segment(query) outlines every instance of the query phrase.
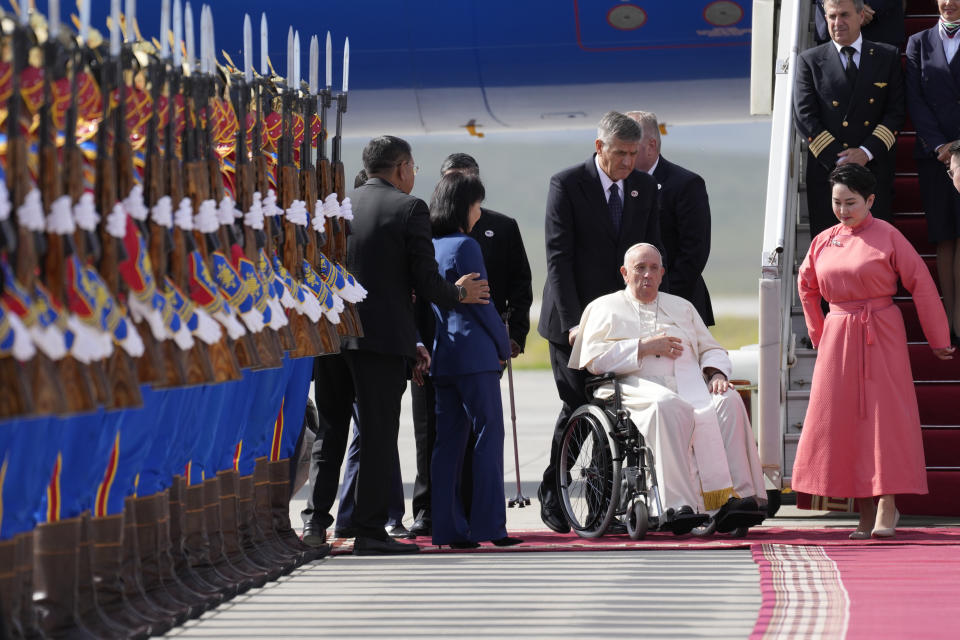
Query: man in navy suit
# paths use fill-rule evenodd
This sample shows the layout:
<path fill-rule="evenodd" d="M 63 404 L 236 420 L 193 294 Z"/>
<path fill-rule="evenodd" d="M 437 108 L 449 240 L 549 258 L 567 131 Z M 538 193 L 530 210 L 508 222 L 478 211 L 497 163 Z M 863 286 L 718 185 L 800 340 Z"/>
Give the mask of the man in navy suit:
<path fill-rule="evenodd" d="M 562 405 L 554 430 L 550 461 L 538 491 L 543 522 L 550 528 L 562 533 L 570 530 L 560 506 L 557 484 L 557 457 L 563 429 L 573 411 L 587 402 L 584 390 L 585 373 L 568 367 L 572 344 L 576 337 L 583 308 L 594 299 L 622 288 L 619 261 L 627 248 L 639 242 L 652 243 L 662 250 L 656 184 L 652 177 L 633 168 L 643 133 L 639 124 L 622 113 L 611 111 L 601 118 L 595 143 L 596 153 L 584 163 L 566 169 L 551 177 L 547 201 L 545 227 L 547 278 L 543 292 L 538 331 L 548 342 L 552 369 Z"/>
<path fill-rule="evenodd" d="M 803 52 L 797 59 L 794 115 L 798 130 L 808 141 L 806 184 L 811 237 L 835 224 L 827 175 L 838 165 L 852 162 L 869 168 L 877 178 L 878 186 L 872 212 L 874 216 L 888 221 L 892 219 L 891 205 L 895 163 L 894 147 L 897 133 L 904 119 L 904 97 L 900 57 L 896 47 L 863 39 L 860 31 L 864 18 L 864 0 L 824 0 L 825 15 L 831 41 Z"/>
<path fill-rule="evenodd" d="M 667 258 L 665 267 L 670 274 L 668 293 L 682 297 L 693 304 L 706 326 L 714 326 L 714 316 L 708 290 L 702 275 L 709 257 L 711 240 L 711 216 L 708 196 L 704 180 L 697 174 L 669 161 L 661 155 L 661 136 L 657 115 L 646 111 L 631 111 L 626 114 L 637 121 L 644 132 L 635 164 L 637 170 L 652 175 L 658 184 L 661 235 Z"/>

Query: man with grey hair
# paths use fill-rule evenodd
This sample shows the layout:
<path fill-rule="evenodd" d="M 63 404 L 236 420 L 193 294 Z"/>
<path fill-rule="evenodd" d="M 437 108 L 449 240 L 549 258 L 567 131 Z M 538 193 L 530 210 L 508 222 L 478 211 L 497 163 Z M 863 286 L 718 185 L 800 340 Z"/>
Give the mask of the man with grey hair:
<path fill-rule="evenodd" d="M 567 367 L 572 345 L 576 337 L 582 311 L 595 298 L 618 290 L 623 285 L 619 274 L 620 258 L 628 247 L 638 242 L 647 242 L 661 246 L 656 184 L 652 177 L 633 169 L 643 132 L 637 122 L 619 112 L 610 111 L 599 122 L 595 145 L 596 153 L 584 163 L 564 170 L 551 177 L 547 199 L 545 229 L 547 276 L 543 292 L 538 331 L 548 342 L 552 369 L 562 405 L 554 430 L 550 460 L 538 492 L 541 505 L 541 518 L 549 528 L 562 533 L 570 530 L 561 510 L 557 488 L 559 439 L 572 412 L 587 401 L 584 391 L 585 373 Z"/>
<path fill-rule="evenodd" d="M 661 138 L 660 125 L 656 115 L 647 111 L 631 111 L 626 114 L 641 125 L 643 135 L 635 164 L 637 170 L 651 175 L 658 182 L 661 236 L 667 258 L 665 266 L 670 275 L 668 292 L 690 301 L 694 305 L 707 327 L 715 323 L 709 294 L 702 274 L 709 258 L 711 239 L 711 217 L 709 201 L 704 181 L 699 175 L 669 161 L 661 155 Z"/>
<path fill-rule="evenodd" d="M 652 244 L 638 243 L 626 251 L 620 273 L 626 288 L 593 300 L 584 310 L 569 363 L 572 368 L 584 368 L 594 375 L 612 372 L 619 378 L 623 404 L 654 454 L 656 475 L 664 509 L 673 508 L 679 515 L 709 512 L 721 533 L 762 522 L 765 485 L 757 449 L 743 402 L 729 383 L 732 364 L 726 351 L 714 339 L 691 304 L 684 299 L 658 290 L 665 271 L 661 254 Z M 610 395 L 610 388 L 601 388 L 596 394 L 601 397 Z M 674 533 L 686 533 L 675 527 Z"/>

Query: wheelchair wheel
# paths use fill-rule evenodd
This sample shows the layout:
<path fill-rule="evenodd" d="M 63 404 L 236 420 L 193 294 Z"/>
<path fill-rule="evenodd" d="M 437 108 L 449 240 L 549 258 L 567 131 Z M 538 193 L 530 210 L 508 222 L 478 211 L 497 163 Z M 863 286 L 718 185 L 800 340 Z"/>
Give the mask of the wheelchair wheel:
<path fill-rule="evenodd" d="M 640 540 L 644 538 L 647 532 L 649 524 L 647 505 L 641 500 L 637 500 L 632 506 L 627 515 L 627 531 L 631 540 Z"/>
<path fill-rule="evenodd" d="M 564 430 L 559 453 L 558 480 L 565 517 L 576 533 L 582 537 L 591 538 L 601 536 L 606 530 L 613 518 L 619 503 L 621 477 L 621 459 L 616 441 L 609 436 L 610 426 L 609 418 L 599 407 L 586 405 L 576 410 Z"/>

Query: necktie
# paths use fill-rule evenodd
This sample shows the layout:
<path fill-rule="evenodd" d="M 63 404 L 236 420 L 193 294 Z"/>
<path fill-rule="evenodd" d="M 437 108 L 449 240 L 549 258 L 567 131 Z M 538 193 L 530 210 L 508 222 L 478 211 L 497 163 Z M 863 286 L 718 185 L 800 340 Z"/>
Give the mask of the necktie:
<path fill-rule="evenodd" d="M 952 22 L 944 20 L 943 21 L 942 17 L 940 22 L 947 36 L 952 39 L 960 29 L 960 22 Z"/>
<path fill-rule="evenodd" d="M 622 220 L 623 204 L 619 192 L 618 184 L 614 183 L 609 189 L 610 193 L 608 204 L 609 210 L 615 231 L 619 234 Z"/>
<path fill-rule="evenodd" d="M 847 62 L 845 72 L 849 85 L 854 86 L 856 79 L 858 70 L 853 58 L 856 51 L 853 47 L 845 46 L 840 49 L 841 51 L 846 57 Z"/>

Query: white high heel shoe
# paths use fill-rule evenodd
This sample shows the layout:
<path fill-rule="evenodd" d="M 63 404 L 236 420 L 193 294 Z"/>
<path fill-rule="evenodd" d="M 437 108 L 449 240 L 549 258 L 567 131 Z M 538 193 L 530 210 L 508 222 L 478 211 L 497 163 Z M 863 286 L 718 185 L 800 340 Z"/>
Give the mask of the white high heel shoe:
<path fill-rule="evenodd" d="M 893 526 L 889 528 L 874 528 L 871 533 L 871 537 L 876 538 L 891 538 L 895 536 L 895 529 L 899 522 L 900 516 L 899 511 L 895 509 L 895 516 Z"/>

